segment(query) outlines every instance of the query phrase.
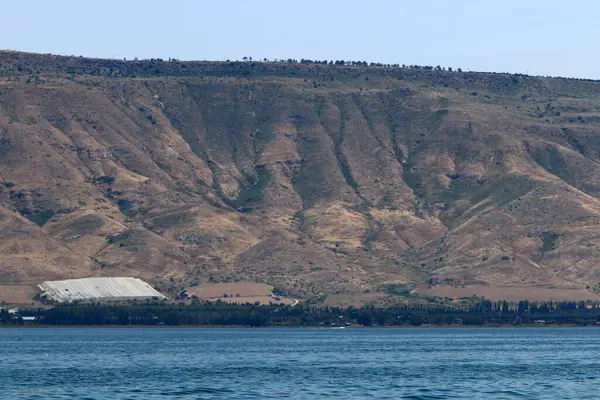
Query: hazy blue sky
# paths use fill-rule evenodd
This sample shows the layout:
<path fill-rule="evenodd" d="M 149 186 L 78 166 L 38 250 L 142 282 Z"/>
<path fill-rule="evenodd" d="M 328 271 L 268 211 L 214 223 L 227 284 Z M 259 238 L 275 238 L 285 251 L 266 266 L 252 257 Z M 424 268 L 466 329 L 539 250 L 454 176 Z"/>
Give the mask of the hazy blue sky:
<path fill-rule="evenodd" d="M 256 58 L 295 58 L 361 60 L 390 63 L 450 66 L 473 70 L 600 78 L 600 0 L 502 0 L 385 0 L 375 1 L 335 0 L 307 0 L 297 1 L 275 0 L 104 0 L 98 1 L 74 0 L 0 0 L 0 48 L 36 52 L 118 58 L 170 58 L 205 60 L 240 59 L 245 56 Z"/>

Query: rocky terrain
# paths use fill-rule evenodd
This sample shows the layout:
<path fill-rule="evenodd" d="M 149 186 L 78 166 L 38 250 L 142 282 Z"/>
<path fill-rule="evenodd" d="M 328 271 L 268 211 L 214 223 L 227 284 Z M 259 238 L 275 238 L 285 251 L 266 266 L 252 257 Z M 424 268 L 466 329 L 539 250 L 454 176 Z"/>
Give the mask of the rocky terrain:
<path fill-rule="evenodd" d="M 600 231 L 600 82 L 568 79 L 394 67 L 339 66 L 308 63 L 137 61 L 99 60 L 0 51 L 0 282 L 7 285 L 28 284 L 56 278 L 129 275 L 147 279 L 169 293 L 211 282 L 257 282 L 271 285 L 290 296 L 330 304 L 358 304 L 402 301 L 440 287 L 451 297 L 453 288 L 462 294 L 465 287 L 494 288 L 494 293 L 540 289 L 544 293 L 572 291 L 583 299 L 598 299 Z"/>

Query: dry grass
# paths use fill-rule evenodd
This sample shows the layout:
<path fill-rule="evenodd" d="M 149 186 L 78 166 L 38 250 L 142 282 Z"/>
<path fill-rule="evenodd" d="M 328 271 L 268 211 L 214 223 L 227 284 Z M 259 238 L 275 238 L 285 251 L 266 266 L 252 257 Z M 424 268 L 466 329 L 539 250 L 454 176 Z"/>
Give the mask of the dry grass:
<path fill-rule="evenodd" d="M 353 307 L 358 307 L 362 306 L 366 304 L 376 304 L 387 296 L 383 293 L 379 292 L 371 292 L 373 293 L 351 294 L 340 294 L 342 295 L 335 294 L 329 295 L 324 302 L 325 305 L 330 306 Z"/>
<path fill-rule="evenodd" d="M 214 283 L 204 284 L 194 287 L 189 288 L 187 292 L 190 296 L 194 295 L 202 299 L 212 299 L 223 298 L 225 294 L 229 298 L 244 297 L 270 297 L 273 289 L 273 286 L 266 284 L 251 282 L 234 282 L 232 283 Z"/>
<path fill-rule="evenodd" d="M 4 302 L 8 304 L 32 304 L 33 302 L 32 298 L 35 294 L 35 287 L 28 285 L 0 285 L 0 303 Z"/>
<path fill-rule="evenodd" d="M 201 299 L 215 301 L 219 300 L 228 303 L 234 303 L 241 304 L 248 303 L 273 304 L 288 304 L 293 305 L 297 303 L 296 299 L 278 297 L 272 294 L 273 286 L 267 284 L 251 282 L 234 282 L 232 283 L 219 283 L 205 284 L 198 286 L 189 288 L 187 292 L 190 296 L 195 295 Z"/>
<path fill-rule="evenodd" d="M 436 287 L 420 289 L 420 293 L 430 296 L 460 298 L 477 296 L 496 301 L 500 300 L 513 301 L 527 300 L 538 301 L 547 301 L 551 300 L 560 301 L 583 301 L 587 300 L 600 301 L 600 296 L 583 289 L 573 289 L 557 288 L 553 289 L 538 287 L 496 287 L 474 286 L 459 287 L 440 286 Z"/>
<path fill-rule="evenodd" d="M 327 247 L 336 247 L 345 250 L 351 251 L 361 247 L 368 228 L 368 225 L 365 217 L 359 213 L 349 210 L 350 204 L 336 203 L 329 203 L 322 206 L 313 208 L 305 213 L 306 220 L 305 222 L 306 228 L 312 238 Z"/>

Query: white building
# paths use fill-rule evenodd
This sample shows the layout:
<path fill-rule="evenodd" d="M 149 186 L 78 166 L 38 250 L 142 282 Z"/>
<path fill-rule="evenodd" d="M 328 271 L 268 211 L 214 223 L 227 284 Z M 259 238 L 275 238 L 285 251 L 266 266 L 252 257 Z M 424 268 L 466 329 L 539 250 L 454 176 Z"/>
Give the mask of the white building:
<path fill-rule="evenodd" d="M 158 300 L 167 299 L 164 295 L 155 290 L 151 285 L 137 278 L 127 277 L 118 277 L 114 278 L 107 277 L 93 278 L 74 279 L 59 281 L 47 281 L 37 286 L 42 290 L 42 295 L 61 303 L 78 301 L 85 302 L 92 302 L 138 300 Z"/>

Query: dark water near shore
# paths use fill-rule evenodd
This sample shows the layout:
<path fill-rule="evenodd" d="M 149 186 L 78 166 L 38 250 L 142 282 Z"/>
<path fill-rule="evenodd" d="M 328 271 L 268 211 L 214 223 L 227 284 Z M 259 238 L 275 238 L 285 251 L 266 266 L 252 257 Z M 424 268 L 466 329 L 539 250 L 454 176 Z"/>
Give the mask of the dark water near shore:
<path fill-rule="evenodd" d="M 145 329 L 0 329 L 0 399 L 311 399 L 315 398 L 442 399 L 600 399 L 600 329 L 550 328 L 510 329 Z"/>

